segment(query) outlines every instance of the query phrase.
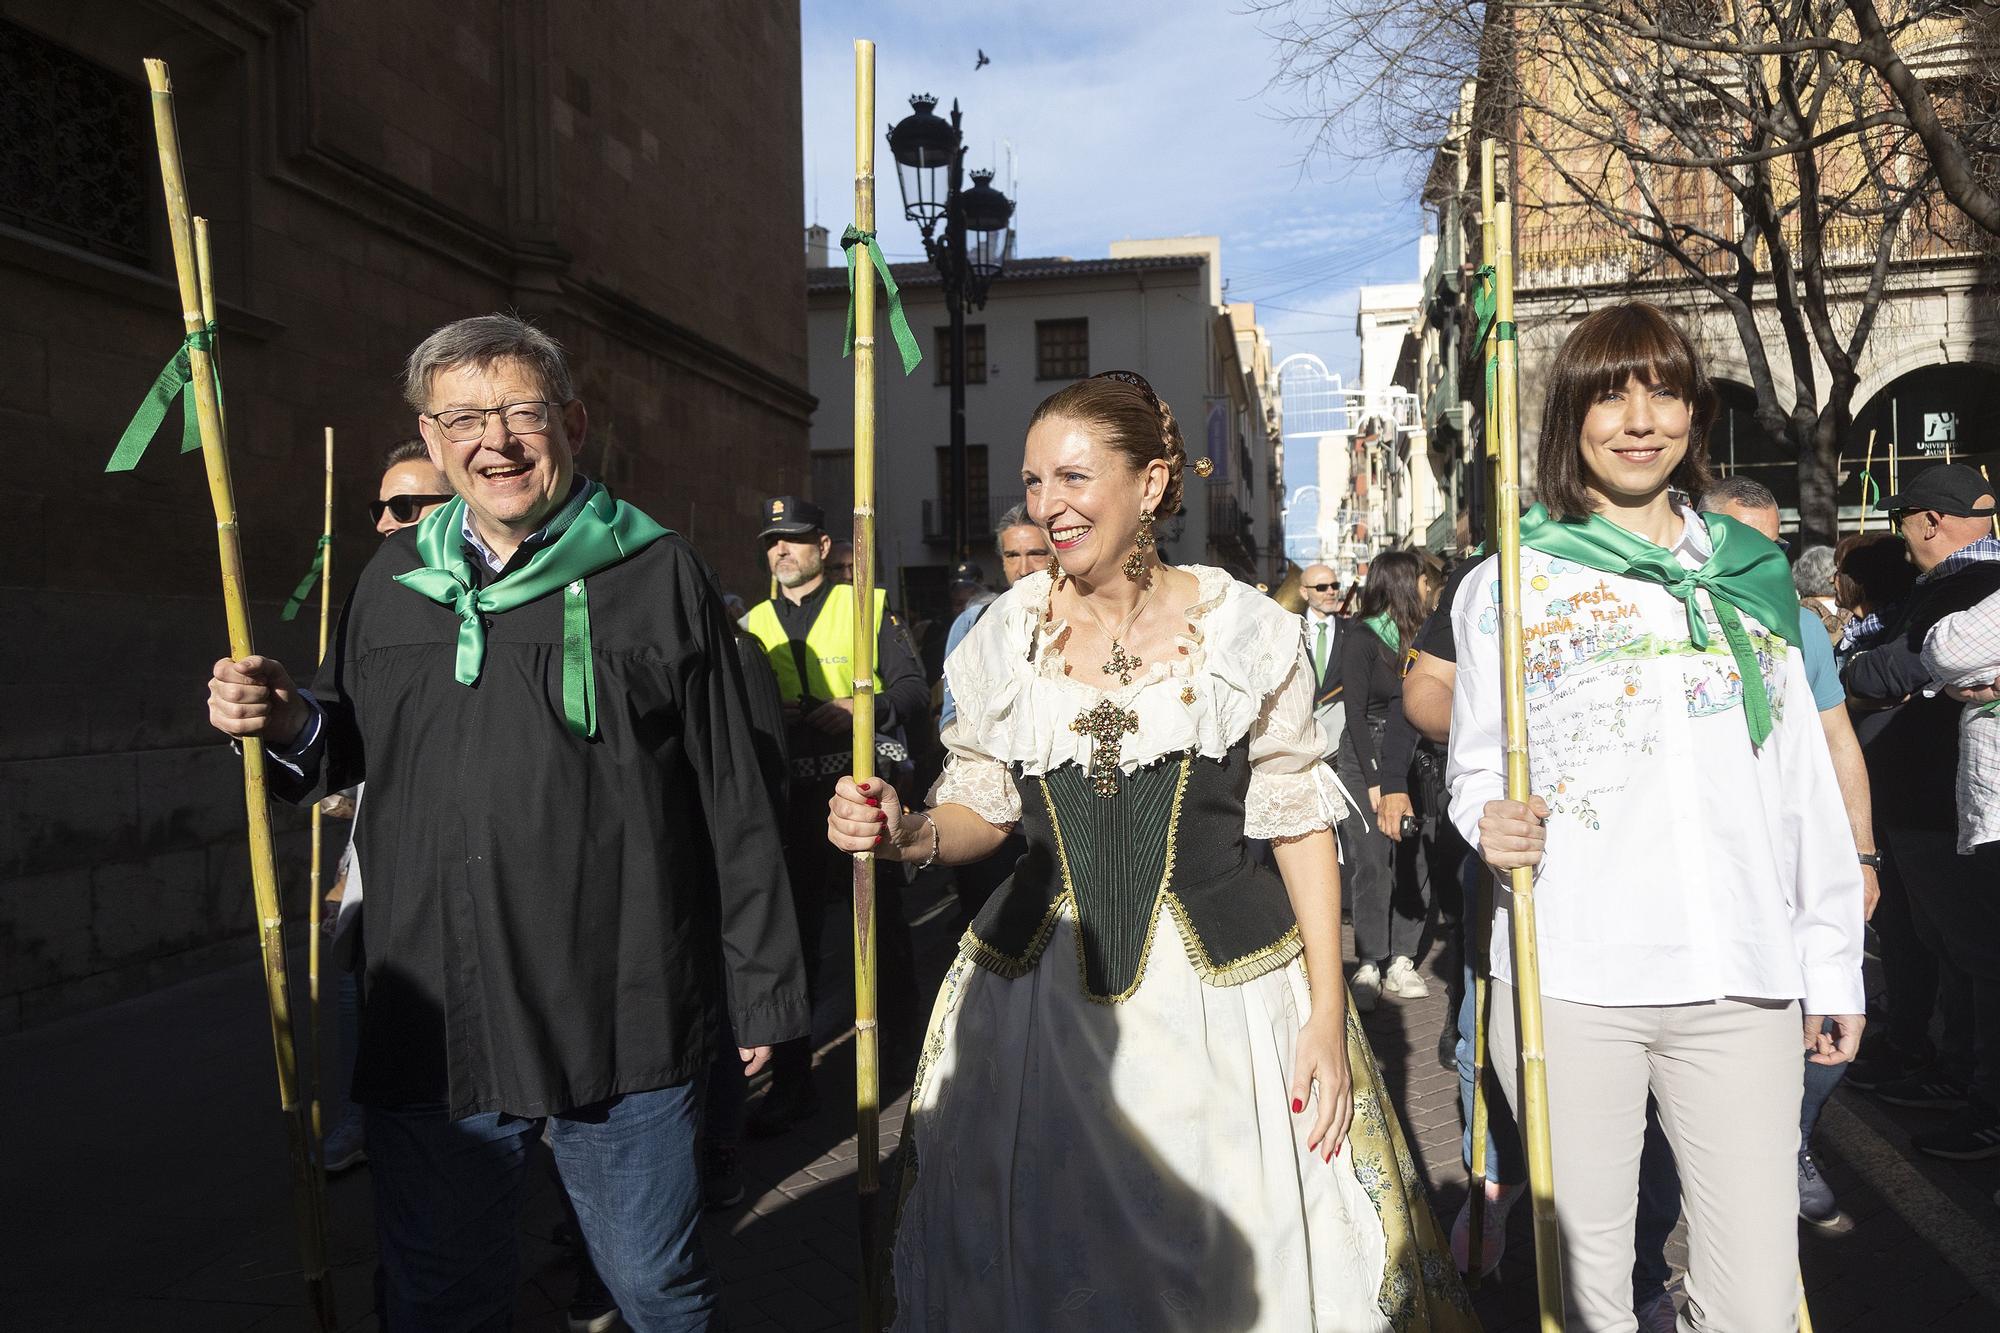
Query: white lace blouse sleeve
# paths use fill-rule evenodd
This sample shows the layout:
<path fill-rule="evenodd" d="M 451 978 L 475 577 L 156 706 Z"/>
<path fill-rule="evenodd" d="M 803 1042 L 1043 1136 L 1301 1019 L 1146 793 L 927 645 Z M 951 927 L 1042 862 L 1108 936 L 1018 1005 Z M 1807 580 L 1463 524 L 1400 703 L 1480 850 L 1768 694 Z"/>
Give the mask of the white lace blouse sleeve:
<path fill-rule="evenodd" d="M 1313 710 L 1311 663 L 1301 647 L 1297 660 L 1281 685 L 1265 699 L 1249 738 L 1250 779 L 1245 804 L 1245 836 L 1266 839 L 1294 837 L 1331 827 L 1347 813 L 1347 804 L 1331 768 L 1322 761 L 1323 738 Z"/>
<path fill-rule="evenodd" d="M 945 767 L 928 795 L 927 804 L 932 807 L 947 804 L 961 805 L 995 826 L 1011 826 L 1020 820 L 1023 807 L 1008 764 L 996 758 L 982 745 L 993 689 L 980 654 L 986 637 L 978 632 L 986 627 L 983 620 L 951 656 L 945 668 L 956 707 L 955 717 L 939 737 L 948 751 Z"/>

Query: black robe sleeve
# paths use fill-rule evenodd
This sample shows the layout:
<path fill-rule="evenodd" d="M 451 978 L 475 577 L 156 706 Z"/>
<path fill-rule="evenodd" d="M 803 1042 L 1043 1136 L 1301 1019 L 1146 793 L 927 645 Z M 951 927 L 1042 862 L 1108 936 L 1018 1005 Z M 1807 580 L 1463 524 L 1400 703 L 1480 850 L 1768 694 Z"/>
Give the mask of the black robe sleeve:
<path fill-rule="evenodd" d="M 338 619 L 327 654 L 310 688 L 320 714 L 318 731 L 311 744 L 293 760 L 296 768 L 274 760 L 267 762 L 267 785 L 274 798 L 299 806 L 314 802 L 329 794 L 353 788 L 365 779 L 365 752 L 357 722 L 357 706 L 349 688 L 347 666 L 358 625 L 365 624 L 364 591 L 373 581 L 364 576 L 350 593 Z"/>
<path fill-rule="evenodd" d="M 761 643 L 746 632 L 738 630 L 733 634 L 743 675 L 751 728 L 766 786 L 775 809 L 781 811 L 785 808 L 789 794 L 789 760 L 783 699 L 774 671 Z"/>
<path fill-rule="evenodd" d="M 809 1022 L 803 959 L 774 807 L 768 793 L 733 632 L 703 564 L 690 553 L 680 564 L 680 588 L 688 629 L 699 650 L 689 656 L 691 676 L 685 683 L 687 755 L 695 770 L 714 857 L 719 900 L 719 920 L 729 1011 L 739 1046 L 766 1046 L 808 1034 Z"/>

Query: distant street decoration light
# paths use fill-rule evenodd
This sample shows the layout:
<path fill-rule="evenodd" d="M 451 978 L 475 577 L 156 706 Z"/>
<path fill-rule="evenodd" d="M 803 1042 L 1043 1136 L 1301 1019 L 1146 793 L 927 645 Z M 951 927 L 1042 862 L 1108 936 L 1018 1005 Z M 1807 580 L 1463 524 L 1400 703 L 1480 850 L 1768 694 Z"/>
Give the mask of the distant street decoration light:
<path fill-rule="evenodd" d="M 992 185 L 993 171 L 972 172 L 972 187 L 963 187 L 964 144 L 960 110 L 954 101 L 949 122 L 935 114 L 937 99 L 927 93 L 911 96 L 912 114 L 888 129 L 889 150 L 896 163 L 906 217 L 920 228 L 927 256 L 942 280 L 950 319 L 950 492 L 947 505 L 949 542 L 954 562 L 971 554 L 964 406 L 967 371 L 964 317 L 967 310 L 983 308 L 990 285 L 1003 272 L 1015 204 Z"/>

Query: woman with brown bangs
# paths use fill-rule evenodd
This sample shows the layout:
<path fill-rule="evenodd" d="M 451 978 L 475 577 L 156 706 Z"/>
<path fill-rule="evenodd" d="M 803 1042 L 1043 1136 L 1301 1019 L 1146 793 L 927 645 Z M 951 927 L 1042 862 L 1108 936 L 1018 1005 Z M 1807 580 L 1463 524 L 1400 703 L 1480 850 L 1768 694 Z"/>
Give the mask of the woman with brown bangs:
<path fill-rule="evenodd" d="M 1862 1028 L 1862 880 L 1798 647 L 1798 604 L 1780 548 L 1741 523 L 1693 510 L 1708 480 L 1705 436 L 1717 405 L 1692 344 L 1657 308 L 1635 301 L 1592 313 L 1571 333 L 1552 365 L 1538 452 L 1540 503 L 1522 519 L 1521 587 L 1532 799 L 1505 801 L 1497 562 L 1480 567 L 1461 587 L 1452 612 L 1460 648 L 1448 768 L 1453 820 L 1494 869 L 1534 868 L 1549 1099 L 1569 1329 L 1619 1333 L 1636 1328 L 1631 1289 L 1637 1185 L 1649 1094 L 1678 1160 L 1691 1249 L 1682 1329 L 1793 1329 L 1797 1310 L 1796 1185 L 1802 1046 L 1821 1064 L 1851 1060 Z M 1520 1111 L 1509 893 L 1494 895 L 1491 1043 L 1496 1074 Z"/>

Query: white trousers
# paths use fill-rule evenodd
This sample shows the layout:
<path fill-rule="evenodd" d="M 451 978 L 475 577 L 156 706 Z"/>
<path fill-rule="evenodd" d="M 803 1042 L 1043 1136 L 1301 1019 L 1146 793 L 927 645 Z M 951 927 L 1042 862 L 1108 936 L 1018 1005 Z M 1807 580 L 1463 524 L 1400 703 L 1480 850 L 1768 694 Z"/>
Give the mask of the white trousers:
<path fill-rule="evenodd" d="M 1798 1291 L 1796 1159 L 1802 1091 L 1802 1027 L 1798 1003 L 1733 999 L 1688 1005 L 1607 1007 L 1544 999 L 1543 1019 L 1555 1196 L 1560 1229 L 1568 1333 L 1634 1333 L 1638 1325 L 1630 1303 L 1637 1188 L 1649 1090 L 1678 1161 L 1690 1254 L 1684 1333 L 1789 1333 L 1796 1328 Z M 1523 1118 L 1514 990 L 1494 982 L 1487 1050 L 1518 1121 Z"/>

